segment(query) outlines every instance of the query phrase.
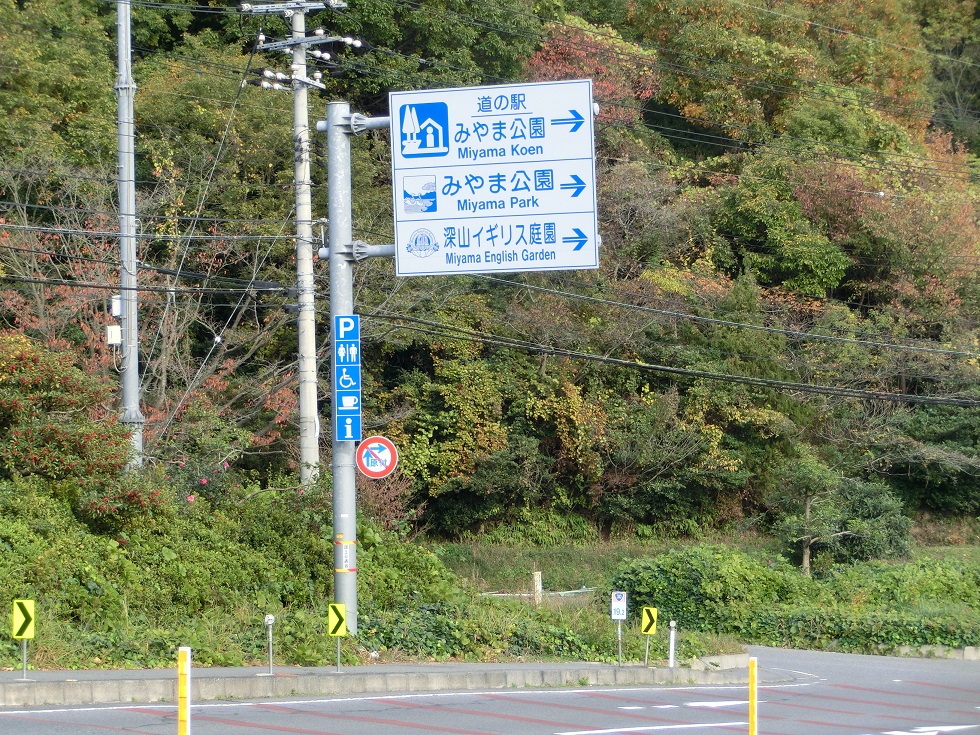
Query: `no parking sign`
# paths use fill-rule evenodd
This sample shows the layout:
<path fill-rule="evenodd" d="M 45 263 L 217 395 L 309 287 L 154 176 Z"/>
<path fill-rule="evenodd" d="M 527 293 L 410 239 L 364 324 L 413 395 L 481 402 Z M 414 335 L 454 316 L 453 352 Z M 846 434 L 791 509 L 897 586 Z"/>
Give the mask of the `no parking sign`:
<path fill-rule="evenodd" d="M 361 442 L 356 450 L 356 464 L 359 470 L 366 476 L 373 479 L 381 479 L 391 474 L 397 465 L 398 457 L 397 451 L 393 443 L 387 438 L 380 436 L 372 436 Z"/>

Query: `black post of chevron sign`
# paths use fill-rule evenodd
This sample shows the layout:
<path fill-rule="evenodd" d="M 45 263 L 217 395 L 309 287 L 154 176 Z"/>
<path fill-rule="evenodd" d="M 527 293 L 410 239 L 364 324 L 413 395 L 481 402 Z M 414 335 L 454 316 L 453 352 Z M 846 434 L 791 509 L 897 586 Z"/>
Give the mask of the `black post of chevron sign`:
<path fill-rule="evenodd" d="M 656 634 L 657 625 L 658 609 L 654 607 L 642 607 L 642 618 L 641 633 L 647 635 L 652 635 Z"/>
<path fill-rule="evenodd" d="M 35 604 L 34 600 L 13 600 L 12 628 L 12 637 L 17 640 L 26 639 L 33 639 L 35 634 L 35 621 L 34 612 Z"/>

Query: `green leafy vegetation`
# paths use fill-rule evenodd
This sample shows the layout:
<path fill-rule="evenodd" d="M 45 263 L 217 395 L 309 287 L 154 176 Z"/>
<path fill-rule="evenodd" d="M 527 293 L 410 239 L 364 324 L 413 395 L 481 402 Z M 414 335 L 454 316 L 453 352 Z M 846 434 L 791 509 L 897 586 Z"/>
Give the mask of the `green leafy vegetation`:
<path fill-rule="evenodd" d="M 682 643 L 690 653 L 736 639 L 865 650 L 906 641 L 972 641 L 976 576 L 956 577 L 948 557 L 971 567 L 980 507 L 980 241 L 976 156 L 980 152 L 977 2 L 973 0 L 788 0 L 773 8 L 712 0 L 429 2 L 366 1 L 308 15 L 307 28 L 361 38 L 309 63 L 327 89 L 313 100 L 346 99 L 356 111 L 386 116 L 389 90 L 591 78 L 597 110 L 595 138 L 601 261 L 596 271 L 398 279 L 390 262 L 375 258 L 355 265 L 356 309 L 362 317 L 365 422 L 398 444 L 401 468 L 384 481 L 359 480 L 364 632 L 344 655 L 489 658 L 540 655 L 608 659 L 613 649 L 601 598 L 579 607 L 539 610 L 482 599 L 477 591 L 523 588 L 531 570 L 547 570 L 557 587 L 609 589 L 613 578 L 635 586 L 641 599 L 682 606 L 660 581 L 685 582 L 701 601 Z M 333 655 L 322 631 L 332 583 L 330 477 L 301 488 L 298 473 L 292 110 L 289 97 L 250 84 L 284 60 L 255 50 L 255 38 L 289 35 L 287 19 L 179 2 L 134 8 L 141 409 L 146 416 L 144 468 L 128 474 L 129 440 L 117 419 L 118 354 L 103 339 L 118 281 L 114 10 L 97 0 L 0 2 L 0 591 L 37 599 L 46 639 L 36 649 L 42 665 L 164 665 L 179 642 L 195 644 L 210 663 L 255 662 L 264 648 L 261 614 L 280 614 L 285 660 L 315 664 Z M 393 240 L 390 142 L 377 130 L 353 138 L 354 238 L 379 244 Z M 314 214 L 326 213 L 325 150 L 314 135 Z M 317 312 L 318 362 L 327 364 L 326 309 Z M 330 381 L 320 374 L 320 426 L 328 427 Z M 929 568 L 922 546 L 960 545 Z M 726 549 L 677 550 L 702 538 L 724 538 Z M 327 275 L 317 263 L 317 303 L 327 304 Z M 768 553 L 769 565 L 732 549 Z"/>
<path fill-rule="evenodd" d="M 977 627 L 980 584 L 980 566 L 925 559 L 910 564 L 888 565 L 872 562 L 828 569 L 818 580 L 807 580 L 782 561 L 763 563 L 737 551 L 722 547 L 698 546 L 624 564 L 611 580 L 612 588 L 628 592 L 635 616 L 643 605 L 655 606 L 686 630 L 724 632 L 746 641 L 767 645 L 871 653 L 890 652 L 901 646 L 943 645 L 953 647 L 975 646 L 980 640 Z"/>

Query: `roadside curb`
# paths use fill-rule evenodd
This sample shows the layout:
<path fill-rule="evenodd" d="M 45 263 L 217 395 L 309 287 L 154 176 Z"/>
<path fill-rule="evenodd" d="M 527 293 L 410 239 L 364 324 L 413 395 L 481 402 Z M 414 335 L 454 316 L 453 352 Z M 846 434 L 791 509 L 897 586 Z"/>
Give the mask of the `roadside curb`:
<path fill-rule="evenodd" d="M 251 699 L 317 695 L 334 696 L 452 690 L 489 690 L 493 689 L 604 686 L 745 684 L 748 680 L 748 655 L 719 657 L 725 660 L 708 664 L 710 671 L 691 668 L 649 668 L 637 665 L 617 666 L 594 664 L 508 668 L 462 664 L 431 668 L 423 663 L 415 670 L 384 671 L 385 666 L 353 668 L 343 671 L 278 668 L 274 674 L 223 675 L 221 670 L 193 669 L 192 696 L 194 701 Z M 114 676 L 89 680 L 71 679 L 73 672 L 64 672 L 66 679 L 42 681 L 12 679 L 0 682 L 0 706 L 82 705 L 145 702 L 172 702 L 177 700 L 177 680 L 175 671 L 160 671 L 160 677 L 126 678 L 126 672 L 112 672 Z"/>

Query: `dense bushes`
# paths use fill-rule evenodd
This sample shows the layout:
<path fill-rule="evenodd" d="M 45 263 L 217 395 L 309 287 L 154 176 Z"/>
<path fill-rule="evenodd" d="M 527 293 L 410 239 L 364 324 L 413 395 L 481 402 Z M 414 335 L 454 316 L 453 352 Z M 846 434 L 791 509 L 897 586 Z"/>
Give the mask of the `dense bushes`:
<path fill-rule="evenodd" d="M 613 589 L 628 591 L 631 612 L 637 617 L 642 606 L 657 607 L 676 621 L 681 628 L 700 631 L 709 631 L 734 625 L 751 613 L 754 608 L 806 597 L 811 584 L 797 572 L 787 567 L 770 567 L 722 547 L 699 546 L 678 550 L 649 559 L 640 559 L 624 565 L 612 580 Z"/>
<path fill-rule="evenodd" d="M 980 645 L 980 564 L 957 565 L 926 559 L 897 566 L 876 562 L 834 568 L 821 580 L 809 580 L 784 563 L 763 564 L 739 552 L 721 547 L 697 546 L 623 564 L 612 580 L 613 588 L 628 592 L 632 615 L 638 615 L 643 606 L 659 607 L 661 616 L 676 620 L 681 629 L 732 634 L 748 642 L 804 648 L 819 648 L 857 652 L 874 652 L 903 645 L 944 645 L 956 647 Z"/>
<path fill-rule="evenodd" d="M 38 477 L 0 481 L 0 589 L 8 599 L 27 598 L 36 600 L 37 636 L 31 645 L 31 664 L 40 668 L 129 667 L 172 667 L 178 645 L 191 645 L 198 664 L 234 666 L 264 663 L 266 654 L 264 614 L 274 613 L 277 659 L 293 664 L 322 665 L 334 662 L 335 642 L 327 633 L 327 606 L 332 598 L 332 551 L 329 502 L 323 492 L 269 491 L 235 498 L 193 498 L 175 493 L 151 470 L 143 478 L 147 487 L 159 489 L 166 502 L 126 523 L 124 531 L 97 534 L 74 514 L 71 499 L 57 493 L 58 482 Z M 434 553 L 362 522 L 359 527 L 359 635 L 344 642 L 346 661 L 369 651 L 383 651 L 387 657 L 491 659 L 516 655 L 610 659 L 615 643 L 602 611 L 591 610 L 585 627 L 603 630 L 604 636 L 581 638 L 560 615 L 519 605 L 511 608 L 486 601 L 460 583 Z M 0 642 L 0 667 L 17 665 L 20 656 L 15 641 Z"/>

